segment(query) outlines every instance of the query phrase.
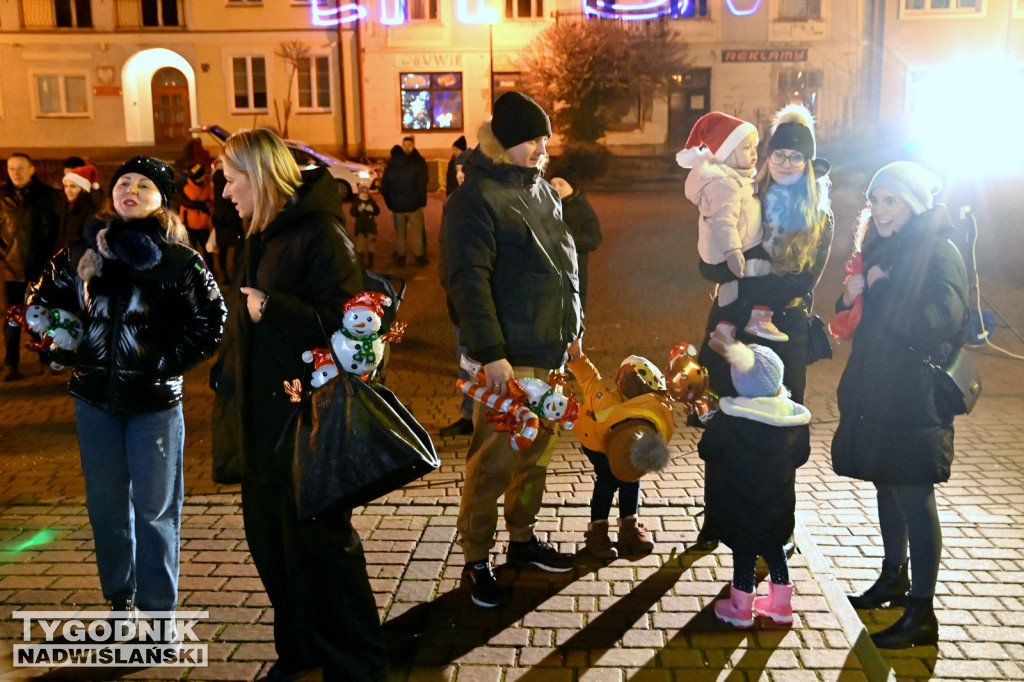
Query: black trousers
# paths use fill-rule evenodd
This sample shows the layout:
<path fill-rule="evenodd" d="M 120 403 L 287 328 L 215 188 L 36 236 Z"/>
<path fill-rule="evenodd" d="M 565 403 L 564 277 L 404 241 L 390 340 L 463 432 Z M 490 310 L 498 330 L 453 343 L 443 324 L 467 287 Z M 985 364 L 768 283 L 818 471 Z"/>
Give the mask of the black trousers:
<path fill-rule="evenodd" d="M 366 568 L 365 558 L 359 536 L 351 526 L 351 510 L 335 509 L 309 520 L 298 520 L 291 484 L 290 465 L 285 461 L 259 463 L 247 456 L 242 488 L 243 514 L 246 537 L 250 552 L 274 609 L 275 646 L 279 657 L 276 667 L 284 672 L 323 666 L 324 680 L 349 680 L 356 682 L 379 680 L 385 673 L 387 660 L 379 616 Z"/>
<path fill-rule="evenodd" d="M 20 360 L 21 326 L 12 326 L 4 323 L 4 337 L 5 353 L 4 364 L 9 367 L 17 367 Z M 28 283 L 17 281 L 4 281 L 5 311 L 14 305 L 23 303 Z"/>

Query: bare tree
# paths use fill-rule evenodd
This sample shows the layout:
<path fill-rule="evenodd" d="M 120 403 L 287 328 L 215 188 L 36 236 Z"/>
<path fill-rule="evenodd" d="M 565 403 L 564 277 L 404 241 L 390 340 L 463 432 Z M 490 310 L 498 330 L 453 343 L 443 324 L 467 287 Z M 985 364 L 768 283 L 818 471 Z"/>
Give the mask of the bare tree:
<path fill-rule="evenodd" d="M 663 24 L 648 24 L 643 34 L 634 33 L 618 21 L 590 19 L 577 22 L 561 22 L 545 30 L 520 55 L 521 70 L 524 75 L 524 86 L 547 111 L 553 112 L 553 128 L 570 142 L 593 143 L 605 135 L 609 124 L 617 121 L 632 102 L 646 100 L 665 89 L 671 76 L 683 70 L 682 45 Z"/>
<path fill-rule="evenodd" d="M 273 99 L 274 105 L 275 117 L 281 137 L 289 138 L 289 124 L 292 108 L 292 96 L 295 81 L 300 64 L 309 57 L 309 48 L 299 41 L 289 41 L 280 43 L 275 55 L 282 58 L 286 63 L 288 75 L 288 83 L 285 97 L 279 110 L 277 97 Z"/>

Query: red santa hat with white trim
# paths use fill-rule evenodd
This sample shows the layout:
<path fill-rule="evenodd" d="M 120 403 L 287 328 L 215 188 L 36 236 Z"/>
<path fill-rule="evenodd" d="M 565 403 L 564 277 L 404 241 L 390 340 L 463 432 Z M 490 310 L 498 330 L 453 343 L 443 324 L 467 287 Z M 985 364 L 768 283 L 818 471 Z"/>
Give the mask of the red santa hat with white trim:
<path fill-rule="evenodd" d="M 82 188 L 85 192 L 90 192 L 99 188 L 98 179 L 98 169 L 93 165 L 89 164 L 84 166 L 73 168 L 66 172 L 64 178 L 72 182 Z"/>
<path fill-rule="evenodd" d="M 723 163 L 749 134 L 757 135 L 757 129 L 753 124 L 722 112 L 714 111 L 702 116 L 695 124 L 684 147 L 676 156 L 677 163 L 682 167 L 691 168 L 700 159 L 708 160 L 712 159 Z"/>
<path fill-rule="evenodd" d="M 379 317 L 383 317 L 384 313 L 384 307 L 390 306 L 392 302 L 391 298 L 384 294 L 377 292 L 365 291 L 359 293 L 347 302 L 344 306 L 343 311 L 347 313 L 350 310 L 356 308 L 365 308 L 371 310 Z"/>
<path fill-rule="evenodd" d="M 316 348 L 306 351 L 301 355 L 304 362 L 313 364 L 315 370 L 319 370 L 326 366 L 335 364 L 331 349 L 321 348 Z"/>

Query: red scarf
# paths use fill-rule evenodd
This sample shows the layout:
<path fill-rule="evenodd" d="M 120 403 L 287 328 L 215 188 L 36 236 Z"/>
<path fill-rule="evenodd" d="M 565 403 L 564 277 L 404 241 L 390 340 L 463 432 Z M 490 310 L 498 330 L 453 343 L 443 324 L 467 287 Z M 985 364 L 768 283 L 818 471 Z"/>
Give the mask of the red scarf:
<path fill-rule="evenodd" d="M 863 294 L 858 294 L 851 308 L 838 312 L 828 326 L 830 332 L 836 339 L 843 340 L 850 339 L 862 318 Z M 862 274 L 863 270 L 863 258 L 861 252 L 857 252 L 846 264 L 847 276 L 844 283 L 853 275 Z"/>

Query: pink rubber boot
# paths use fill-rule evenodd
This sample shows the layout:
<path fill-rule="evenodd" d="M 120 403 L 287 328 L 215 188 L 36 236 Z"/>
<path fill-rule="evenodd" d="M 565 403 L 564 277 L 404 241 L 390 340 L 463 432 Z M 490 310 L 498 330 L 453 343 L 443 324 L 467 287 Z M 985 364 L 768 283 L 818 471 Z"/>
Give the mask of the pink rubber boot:
<path fill-rule="evenodd" d="M 747 593 L 738 589 L 730 583 L 730 596 L 728 600 L 720 599 L 715 602 L 714 609 L 716 617 L 721 621 L 742 629 L 750 628 L 754 622 L 752 609 L 755 596 L 754 592 Z"/>
<path fill-rule="evenodd" d="M 790 583 L 785 585 L 769 582 L 769 592 L 767 596 L 760 597 L 754 600 L 753 607 L 757 614 L 771 619 L 778 624 L 791 624 L 793 620 L 791 601 L 794 585 Z"/>

